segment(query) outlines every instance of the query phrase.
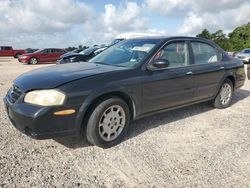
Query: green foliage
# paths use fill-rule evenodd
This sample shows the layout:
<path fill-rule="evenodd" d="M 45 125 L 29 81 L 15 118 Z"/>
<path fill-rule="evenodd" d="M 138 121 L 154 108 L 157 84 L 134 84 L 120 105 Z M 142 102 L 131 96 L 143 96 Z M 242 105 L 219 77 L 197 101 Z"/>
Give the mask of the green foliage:
<path fill-rule="evenodd" d="M 68 51 L 72 51 L 76 49 L 80 49 L 84 50 L 84 49 L 88 48 L 88 46 L 84 46 L 80 45 L 77 47 L 68 47 L 64 50 Z"/>
<path fill-rule="evenodd" d="M 207 29 L 202 30 L 202 32 L 196 36 L 212 40 L 213 41 L 223 48 L 226 51 L 240 51 L 245 48 L 250 48 L 250 22 L 247 24 L 237 28 L 232 32 L 228 34 L 228 36 L 225 35 L 222 30 L 219 30 L 214 33 L 210 33 Z"/>
<path fill-rule="evenodd" d="M 203 29 L 201 33 L 196 36 L 199 37 L 211 40 L 211 36 L 210 32 L 206 29 L 204 29 L 204 31 Z"/>

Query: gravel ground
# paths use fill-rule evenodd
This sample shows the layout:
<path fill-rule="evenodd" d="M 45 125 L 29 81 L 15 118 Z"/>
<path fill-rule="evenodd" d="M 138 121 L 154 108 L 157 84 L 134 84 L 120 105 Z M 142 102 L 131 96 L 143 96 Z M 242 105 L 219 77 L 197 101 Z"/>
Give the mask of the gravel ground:
<path fill-rule="evenodd" d="M 85 139 L 75 138 L 52 140 L 34 140 L 18 132 L 10 123 L 5 112 L 2 100 L 0 102 L 0 187 L 119 187 L 250 187 L 250 115 L 249 111 L 250 101 L 250 81 L 247 80 L 244 87 L 235 93 L 233 104 L 230 108 L 224 110 L 214 109 L 205 103 L 145 118 L 132 124 L 126 139 L 120 145 L 105 150 L 88 144 Z M 33 69 L 51 65 L 22 65 L 12 59 L 2 58 L 0 62 L 0 98 L 3 98 L 15 78 L 22 73 Z"/>

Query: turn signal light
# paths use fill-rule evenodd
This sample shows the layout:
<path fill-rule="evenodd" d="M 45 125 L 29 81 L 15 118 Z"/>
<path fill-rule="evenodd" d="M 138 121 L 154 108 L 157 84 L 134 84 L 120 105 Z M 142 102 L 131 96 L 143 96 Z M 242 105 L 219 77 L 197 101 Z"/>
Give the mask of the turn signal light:
<path fill-rule="evenodd" d="M 73 109 L 68 109 L 66 110 L 65 110 L 54 112 L 54 115 L 60 115 L 58 116 L 69 115 L 73 114 L 77 111 Z"/>

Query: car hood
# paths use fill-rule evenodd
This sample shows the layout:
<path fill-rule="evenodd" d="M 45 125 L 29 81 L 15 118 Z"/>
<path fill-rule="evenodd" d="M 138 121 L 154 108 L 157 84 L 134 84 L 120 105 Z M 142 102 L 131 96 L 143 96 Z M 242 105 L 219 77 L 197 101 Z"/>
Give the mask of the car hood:
<path fill-rule="evenodd" d="M 59 65 L 55 65 L 50 67 L 42 68 L 25 73 L 20 76 L 14 81 L 14 85 L 15 85 L 24 92 L 31 91 L 29 90 L 44 89 L 48 89 L 55 88 L 66 83 L 83 78 L 115 71 L 118 71 L 127 69 L 128 68 L 106 65 L 91 63 L 81 62 L 79 63 L 75 63 Z"/>
<path fill-rule="evenodd" d="M 24 53 L 26 54 L 22 54 L 22 56 L 32 56 L 38 54 L 36 53 Z"/>
<path fill-rule="evenodd" d="M 72 52 L 68 52 L 60 56 L 60 59 L 70 57 L 71 55 L 75 55 L 79 53 Z"/>

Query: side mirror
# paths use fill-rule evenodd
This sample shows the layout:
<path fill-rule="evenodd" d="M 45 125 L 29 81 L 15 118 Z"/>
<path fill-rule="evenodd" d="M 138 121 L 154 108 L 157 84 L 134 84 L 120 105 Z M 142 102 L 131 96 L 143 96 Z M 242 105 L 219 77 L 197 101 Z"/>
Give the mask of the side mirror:
<path fill-rule="evenodd" d="M 157 59 L 155 60 L 154 60 L 150 67 L 154 68 L 152 69 L 157 68 L 155 69 L 167 68 L 169 65 L 169 61 L 166 59 Z"/>

